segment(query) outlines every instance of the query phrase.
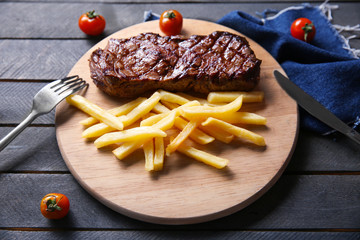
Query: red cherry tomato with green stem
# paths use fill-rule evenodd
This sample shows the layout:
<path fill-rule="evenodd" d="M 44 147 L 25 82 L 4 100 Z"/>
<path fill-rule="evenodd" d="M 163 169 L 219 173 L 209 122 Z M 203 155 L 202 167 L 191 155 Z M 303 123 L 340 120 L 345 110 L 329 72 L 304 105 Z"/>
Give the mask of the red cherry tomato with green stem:
<path fill-rule="evenodd" d="M 49 219 L 59 219 L 65 217 L 68 213 L 70 207 L 70 203 L 68 198 L 63 194 L 57 193 L 49 193 L 42 198 L 40 205 L 40 209 L 43 216 Z"/>
<path fill-rule="evenodd" d="M 295 38 L 304 41 L 308 43 L 312 41 L 315 35 L 316 31 L 315 27 L 311 20 L 310 20 L 306 18 L 298 18 L 292 23 L 291 28 L 291 35 Z"/>
<path fill-rule="evenodd" d="M 79 28 L 86 34 L 93 36 L 96 36 L 101 34 L 104 30 L 106 25 L 106 21 L 104 17 L 103 16 L 98 14 L 94 10 L 88 12 L 81 15 L 78 21 Z"/>
<path fill-rule="evenodd" d="M 164 34 L 168 36 L 180 34 L 182 29 L 183 19 L 182 15 L 176 10 L 169 10 L 165 11 L 161 14 L 159 22 L 160 29 Z"/>

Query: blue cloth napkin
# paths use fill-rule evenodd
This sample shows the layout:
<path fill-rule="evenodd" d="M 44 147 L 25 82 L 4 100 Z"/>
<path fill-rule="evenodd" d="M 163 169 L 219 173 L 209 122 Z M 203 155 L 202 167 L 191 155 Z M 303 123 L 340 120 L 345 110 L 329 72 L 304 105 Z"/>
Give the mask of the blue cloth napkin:
<path fill-rule="evenodd" d="M 218 23 L 236 30 L 257 42 L 267 50 L 281 65 L 284 70 L 292 81 L 317 100 L 342 120 L 347 123 L 351 124 L 355 123 L 357 118 L 360 114 L 360 60 L 355 58 L 349 51 L 343 48 L 344 42 L 340 37 L 327 18 L 318 7 L 313 7 L 308 4 L 287 8 L 279 12 L 275 15 L 267 18 L 260 19 L 240 11 L 234 11 L 229 13 L 220 19 Z M 310 44 L 293 38 L 290 33 L 290 27 L 293 21 L 300 17 L 305 17 L 310 19 L 314 24 L 316 28 L 316 34 L 314 39 Z M 300 108 L 300 119 L 301 127 L 320 133 L 325 133 L 331 130 L 330 128 L 310 115 Z M 148 11 L 145 16 L 145 20 L 153 20 L 159 17 Z"/>

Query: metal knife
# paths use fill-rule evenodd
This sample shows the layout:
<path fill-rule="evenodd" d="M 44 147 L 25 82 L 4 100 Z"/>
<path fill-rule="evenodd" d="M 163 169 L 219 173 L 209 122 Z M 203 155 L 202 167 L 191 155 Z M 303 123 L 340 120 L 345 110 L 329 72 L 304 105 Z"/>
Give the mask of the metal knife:
<path fill-rule="evenodd" d="M 305 92 L 303 90 L 282 74 L 279 71 L 275 70 L 274 75 L 279 84 L 288 94 L 291 97 L 305 110 L 312 115 L 330 127 L 342 133 L 354 141 L 360 144 L 360 135 L 357 131 L 350 127 L 338 118 L 312 97 Z"/>

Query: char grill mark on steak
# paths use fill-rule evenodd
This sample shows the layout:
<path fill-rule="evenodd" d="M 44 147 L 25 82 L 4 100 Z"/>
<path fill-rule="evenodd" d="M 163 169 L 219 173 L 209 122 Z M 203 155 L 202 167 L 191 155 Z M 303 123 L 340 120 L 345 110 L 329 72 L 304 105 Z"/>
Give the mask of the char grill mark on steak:
<path fill-rule="evenodd" d="M 165 37 L 152 33 L 144 33 L 128 39 L 110 39 L 105 49 L 98 49 L 93 52 L 90 59 L 90 65 L 91 77 L 99 88 L 110 95 L 121 97 L 134 97 L 151 90 L 155 90 L 160 88 L 171 91 L 193 91 L 201 93 L 207 93 L 211 91 L 224 91 L 235 90 L 248 91 L 255 87 L 259 80 L 261 60 L 257 59 L 245 38 L 226 32 L 215 32 L 206 36 L 200 36 L 194 35 L 187 39 L 177 36 Z"/>

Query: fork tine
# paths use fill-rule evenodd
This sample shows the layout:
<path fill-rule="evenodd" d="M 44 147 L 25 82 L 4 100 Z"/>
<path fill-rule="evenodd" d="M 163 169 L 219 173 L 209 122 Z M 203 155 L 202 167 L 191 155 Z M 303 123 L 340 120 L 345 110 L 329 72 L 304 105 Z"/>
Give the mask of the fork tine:
<path fill-rule="evenodd" d="M 76 78 L 73 80 L 75 80 L 80 77 L 77 75 L 73 76 L 71 76 L 56 80 L 53 81 L 45 86 L 44 88 L 48 88 L 50 89 L 58 86 L 59 85 L 65 83 L 63 82 L 74 78 Z"/>
<path fill-rule="evenodd" d="M 73 76 L 76 78 L 68 78 L 64 80 L 65 79 L 62 79 L 64 84 L 66 85 L 77 81 L 82 80 L 82 78 L 80 78 L 80 77 L 76 75 L 77 76 Z"/>
<path fill-rule="evenodd" d="M 60 83 L 57 85 L 53 87 L 52 88 L 53 91 L 57 92 L 65 90 L 70 87 L 74 84 L 76 84 L 82 81 L 82 78 L 75 78 L 77 79 L 68 80 L 64 82 Z"/>
<path fill-rule="evenodd" d="M 61 79 L 57 79 L 59 80 L 55 80 L 46 85 L 44 88 L 52 88 L 56 86 L 61 83 Z"/>
<path fill-rule="evenodd" d="M 62 97 L 66 97 L 82 89 L 87 86 L 89 85 L 85 81 L 81 79 L 82 80 L 78 83 L 73 84 L 66 89 L 65 89 L 59 93 L 58 92 L 58 96 Z"/>
<path fill-rule="evenodd" d="M 84 83 L 82 82 L 86 82 L 81 78 L 80 78 L 75 81 L 71 81 L 71 82 L 65 84 L 59 88 L 55 90 L 56 93 L 57 91 L 59 95 L 60 94 L 78 85 Z"/>
<path fill-rule="evenodd" d="M 51 89 L 52 89 L 56 92 L 58 91 L 65 86 L 74 82 L 76 82 L 83 79 L 79 78 L 76 74 L 76 76 L 71 77 L 73 78 L 68 77 L 66 78 L 60 79 L 60 82 L 57 84 L 52 86 Z"/>
<path fill-rule="evenodd" d="M 78 75 L 75 75 L 71 76 L 60 79 L 61 83 L 66 83 L 66 82 L 75 80 L 79 79 L 79 76 Z"/>
<path fill-rule="evenodd" d="M 77 75 L 72 75 L 74 76 L 69 76 L 61 79 L 62 81 L 66 81 L 73 78 L 79 78 L 79 76 Z"/>
<path fill-rule="evenodd" d="M 82 83 L 82 84 L 72 89 L 71 90 L 70 94 L 69 95 L 74 93 L 82 89 L 83 89 L 83 88 L 88 86 L 88 82 L 87 84 L 84 80 Z"/>

